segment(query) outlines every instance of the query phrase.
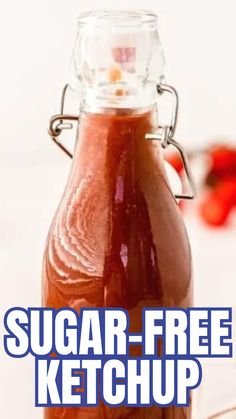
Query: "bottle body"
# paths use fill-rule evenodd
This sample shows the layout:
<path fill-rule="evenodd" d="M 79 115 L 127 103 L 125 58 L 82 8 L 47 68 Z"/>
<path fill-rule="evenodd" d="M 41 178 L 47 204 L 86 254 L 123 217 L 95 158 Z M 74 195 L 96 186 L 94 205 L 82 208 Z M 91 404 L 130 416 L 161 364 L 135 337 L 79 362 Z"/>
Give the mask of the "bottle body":
<path fill-rule="evenodd" d="M 191 307 L 191 258 L 188 240 L 180 211 L 172 194 L 166 177 L 162 158 L 159 148 L 154 141 L 146 140 L 145 135 L 151 132 L 157 124 L 155 107 L 148 109 L 111 109 L 98 113 L 82 112 L 79 125 L 78 137 L 71 171 L 64 195 L 50 229 L 45 252 L 43 272 L 43 305 L 49 307 L 71 307 L 79 312 L 81 307 L 121 307 L 129 310 L 130 322 L 130 332 L 140 332 L 142 307 Z M 45 419 L 87 419 L 110 418 L 123 419 L 127 418 L 144 419 L 181 419 L 190 418 L 190 408 L 165 407 L 136 408 L 118 407 L 112 409 L 102 404 L 95 408 L 45 408 Z"/>

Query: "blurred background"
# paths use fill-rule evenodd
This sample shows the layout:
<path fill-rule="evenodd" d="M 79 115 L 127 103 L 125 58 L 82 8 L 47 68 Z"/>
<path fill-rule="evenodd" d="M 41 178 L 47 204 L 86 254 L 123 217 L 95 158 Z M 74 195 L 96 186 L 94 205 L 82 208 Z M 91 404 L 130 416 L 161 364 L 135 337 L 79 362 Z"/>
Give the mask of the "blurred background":
<path fill-rule="evenodd" d="M 65 155 L 50 142 L 47 132 L 49 117 L 60 110 L 58 106 L 63 85 L 68 79 L 68 70 L 76 32 L 76 18 L 82 11 L 101 8 L 141 8 L 150 9 L 159 15 L 159 33 L 167 62 L 166 77 L 168 83 L 176 87 L 180 96 L 180 109 L 177 137 L 189 153 L 199 192 L 196 202 L 181 205 L 192 247 L 195 283 L 195 305 L 200 306 L 230 306 L 236 309 L 236 141 L 236 54 L 235 50 L 236 28 L 235 21 L 236 5 L 234 0 L 191 0 L 119 0 L 119 2 L 89 0 L 85 2 L 56 0 L 47 1 L 13 0 L 1 3 L 0 26 L 0 45 L 1 49 L 0 82 L 0 133 L 0 184 L 1 198 L 0 221 L 0 299 L 1 321 L 4 313 L 10 306 L 31 306 L 40 305 L 41 284 L 41 267 L 44 244 L 50 223 L 64 188 L 71 162 Z M 6 357 L 1 346 L 0 351 L 0 393 L 1 415 L 4 419 L 22 419 L 41 418 L 42 412 L 34 407 L 34 368 L 33 359 L 14 360 Z M 230 411 L 223 416 L 216 416 L 217 412 L 231 409 L 236 403 L 236 360 L 204 360 L 204 379 L 200 390 L 195 392 L 194 419 L 225 418 L 236 418 L 236 411 Z M 168 159 L 182 177 L 182 167 L 176 154 L 170 153 Z M 14 395 L 12 384 L 14 374 Z"/>

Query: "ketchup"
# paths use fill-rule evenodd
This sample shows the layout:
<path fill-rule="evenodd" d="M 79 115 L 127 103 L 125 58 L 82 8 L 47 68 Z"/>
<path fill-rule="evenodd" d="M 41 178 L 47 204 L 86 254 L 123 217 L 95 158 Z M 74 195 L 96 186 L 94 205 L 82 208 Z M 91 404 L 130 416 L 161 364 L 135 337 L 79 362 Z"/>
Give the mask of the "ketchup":
<path fill-rule="evenodd" d="M 145 134 L 151 132 L 156 124 L 156 112 L 152 110 L 114 109 L 110 108 L 102 113 L 82 113 L 79 125 L 79 133 L 72 168 L 65 191 L 50 230 L 45 251 L 43 271 L 43 306 L 56 308 L 69 307 L 79 311 L 81 307 L 121 307 L 129 310 L 130 322 L 130 332 L 141 332 L 141 313 L 143 307 L 191 307 L 191 260 L 189 244 L 179 208 L 172 194 L 166 177 L 159 145 L 154 141 L 145 139 Z M 191 417 L 191 407 L 120 407 L 112 408 L 101 403 L 98 407 L 51 407 L 45 409 L 44 419 L 183 419 Z M 138 347 L 130 352 L 137 355 Z"/>

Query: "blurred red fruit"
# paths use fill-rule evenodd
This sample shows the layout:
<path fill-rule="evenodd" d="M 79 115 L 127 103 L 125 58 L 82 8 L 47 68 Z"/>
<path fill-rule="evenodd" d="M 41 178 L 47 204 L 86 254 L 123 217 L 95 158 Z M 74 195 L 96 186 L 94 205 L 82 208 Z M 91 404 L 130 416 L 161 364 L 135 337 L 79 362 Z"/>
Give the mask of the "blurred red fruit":
<path fill-rule="evenodd" d="M 231 207 L 235 205 L 236 205 L 236 177 L 230 177 L 225 179 L 220 182 L 219 183 L 214 190 L 214 194 L 224 203 L 224 205 Z"/>
<path fill-rule="evenodd" d="M 207 194 L 205 198 L 200 205 L 200 213 L 205 222 L 210 225 L 215 226 L 221 226 L 225 224 L 232 209 L 232 208 L 236 206 L 236 178 L 229 178 L 222 181 L 212 190 Z"/>
<path fill-rule="evenodd" d="M 214 177 L 219 178 L 227 176 L 236 176 L 236 149 L 230 147 L 225 145 L 221 145 L 213 148 L 209 151 L 209 155 L 211 160 L 211 167 L 210 172 L 209 174 Z"/>
<path fill-rule="evenodd" d="M 181 211 L 184 211 L 185 209 L 185 201 L 184 200 L 180 200 L 178 203 L 178 205 Z"/>
<path fill-rule="evenodd" d="M 220 226 L 224 225 L 227 220 L 230 210 L 230 208 L 226 208 L 223 204 L 217 197 L 213 196 L 203 201 L 200 207 L 200 213 L 204 221 L 208 224 L 212 226 Z"/>
<path fill-rule="evenodd" d="M 182 172 L 183 168 L 183 164 L 180 156 L 179 155 L 179 154 L 174 153 L 170 153 L 165 156 L 165 159 L 179 174 Z"/>

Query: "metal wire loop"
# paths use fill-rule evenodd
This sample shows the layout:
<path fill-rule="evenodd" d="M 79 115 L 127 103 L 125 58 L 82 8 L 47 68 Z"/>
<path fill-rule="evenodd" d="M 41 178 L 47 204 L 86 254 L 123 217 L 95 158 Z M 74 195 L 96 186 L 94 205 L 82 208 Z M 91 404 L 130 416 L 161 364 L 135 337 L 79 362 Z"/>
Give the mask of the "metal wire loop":
<path fill-rule="evenodd" d="M 156 88 L 158 93 L 161 94 L 167 93 L 171 96 L 172 102 L 172 112 L 170 122 L 170 124 L 158 127 L 158 131 L 153 134 L 147 134 L 144 138 L 152 140 L 157 140 L 161 142 L 161 146 L 165 149 L 170 145 L 171 145 L 177 148 L 180 154 L 187 177 L 190 189 L 190 193 L 184 194 L 177 194 L 174 196 L 178 199 L 193 199 L 196 195 L 195 184 L 186 153 L 185 152 L 183 147 L 173 138 L 176 128 L 178 116 L 178 95 L 176 90 L 171 86 L 164 84 L 158 84 Z M 60 106 L 61 113 L 53 116 L 50 120 L 48 132 L 51 138 L 61 150 L 63 150 L 71 159 L 73 155 L 67 147 L 59 141 L 59 137 L 63 130 L 73 128 L 73 123 L 67 121 L 79 121 L 79 115 L 65 114 L 64 110 L 66 94 L 68 87 L 68 83 L 63 88 Z"/>
<path fill-rule="evenodd" d="M 193 199 L 196 195 L 196 191 L 194 179 L 191 170 L 187 156 L 184 149 L 182 145 L 176 141 L 173 137 L 174 136 L 177 124 L 178 112 L 178 95 L 176 90 L 172 86 L 161 84 L 157 85 L 157 92 L 160 94 L 167 93 L 171 95 L 172 101 L 172 111 L 171 120 L 169 125 L 159 126 L 157 132 L 150 134 L 146 134 L 145 138 L 149 140 L 157 140 L 161 142 L 162 148 L 166 149 L 170 145 L 174 146 L 179 151 L 186 175 L 188 180 L 190 191 L 189 193 L 175 194 L 175 198 L 180 199 Z"/>

